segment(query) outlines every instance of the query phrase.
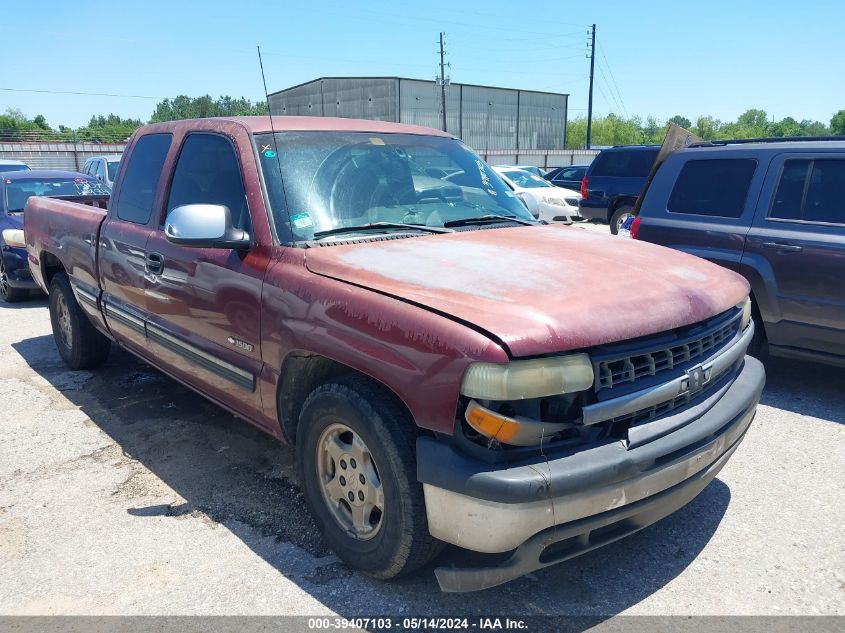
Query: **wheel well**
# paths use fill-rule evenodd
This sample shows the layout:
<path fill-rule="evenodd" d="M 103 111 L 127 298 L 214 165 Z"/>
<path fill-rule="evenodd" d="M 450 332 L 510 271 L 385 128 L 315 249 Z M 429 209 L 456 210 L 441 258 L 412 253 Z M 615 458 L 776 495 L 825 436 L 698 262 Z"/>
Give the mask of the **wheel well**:
<path fill-rule="evenodd" d="M 65 270 L 64 266 L 58 258 L 50 253 L 45 252 L 41 255 L 40 259 L 42 271 L 42 276 L 45 286 L 49 288 L 52 279 L 57 273 L 66 271 Z"/>
<path fill-rule="evenodd" d="M 752 290 L 749 294 L 752 304 L 752 318 L 755 322 L 755 326 L 759 328 L 761 335 L 761 339 L 764 344 L 767 342 L 767 336 L 764 323 L 762 317 L 754 292 Z"/>
<path fill-rule="evenodd" d="M 314 389 L 330 380 L 353 375 L 360 376 L 368 380 L 393 397 L 410 414 L 407 407 L 398 395 L 384 384 L 361 372 L 341 363 L 320 355 L 302 351 L 297 351 L 289 354 L 284 360 L 277 390 L 277 406 L 279 423 L 285 439 L 295 445 L 297 427 L 301 410 L 307 398 Z"/>
<path fill-rule="evenodd" d="M 609 223 L 613 215 L 620 207 L 627 206 L 634 206 L 636 202 L 636 199 L 621 197 L 623 198 L 616 198 L 613 202 L 608 208 L 608 221 Z"/>

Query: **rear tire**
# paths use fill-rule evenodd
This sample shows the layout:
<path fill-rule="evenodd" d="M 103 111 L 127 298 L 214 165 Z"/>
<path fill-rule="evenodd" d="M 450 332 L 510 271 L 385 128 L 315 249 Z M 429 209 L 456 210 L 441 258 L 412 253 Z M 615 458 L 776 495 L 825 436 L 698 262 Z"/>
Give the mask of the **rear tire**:
<path fill-rule="evenodd" d="M 633 206 L 629 205 L 623 205 L 615 210 L 610 219 L 610 230 L 613 235 L 617 235 L 620 229 L 627 218 L 632 215 L 633 210 Z"/>
<path fill-rule="evenodd" d="M 367 379 L 353 376 L 320 386 L 307 398 L 300 416 L 297 434 L 297 462 L 306 502 L 320 529 L 327 544 L 343 561 L 375 578 L 388 579 L 409 573 L 427 563 L 442 550 L 444 544 L 429 534 L 422 486 L 416 480 L 415 449 L 416 427 L 406 411 L 393 396 Z"/>
<path fill-rule="evenodd" d="M 66 273 L 57 273 L 50 283 L 49 308 L 54 339 L 61 357 L 70 368 L 76 370 L 91 369 L 103 364 L 109 355 L 111 341 L 94 327 L 79 305 L 74 295 Z"/>

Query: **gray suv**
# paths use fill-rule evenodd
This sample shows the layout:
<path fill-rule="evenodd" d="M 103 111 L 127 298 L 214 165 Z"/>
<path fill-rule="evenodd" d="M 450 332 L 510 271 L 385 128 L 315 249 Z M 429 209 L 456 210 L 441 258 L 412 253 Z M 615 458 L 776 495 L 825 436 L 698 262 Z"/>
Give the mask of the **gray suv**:
<path fill-rule="evenodd" d="M 833 139 L 794 140 L 766 139 L 699 144 L 670 154 L 658 170 L 643 200 L 639 214 L 631 225 L 632 237 L 685 251 L 725 266 L 743 275 L 751 283 L 758 337 L 754 345 L 759 350 L 766 346 L 771 354 L 845 365 L 845 137 Z"/>

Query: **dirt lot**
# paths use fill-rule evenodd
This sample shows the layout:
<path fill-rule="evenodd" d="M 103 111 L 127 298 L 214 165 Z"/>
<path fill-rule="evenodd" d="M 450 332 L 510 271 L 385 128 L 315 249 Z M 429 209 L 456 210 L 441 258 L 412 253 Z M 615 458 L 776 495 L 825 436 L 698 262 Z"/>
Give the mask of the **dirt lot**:
<path fill-rule="evenodd" d="M 430 568 L 391 585 L 371 580 L 341 565 L 326 549 L 303 508 L 301 495 L 292 475 L 292 452 L 117 349 L 106 367 L 92 373 L 67 371 L 53 346 L 45 300 L 0 308 L 0 398 L 3 412 L 0 463 L 0 614 L 270 614 L 415 615 L 437 613 L 529 615 L 550 614 L 845 614 L 845 371 L 806 364 L 767 360 L 769 380 L 759 412 L 746 439 L 724 471 L 693 503 L 665 520 L 621 542 L 499 588 L 471 596 L 440 594 Z M 443 565 L 459 553 L 448 548 L 437 562 Z"/>

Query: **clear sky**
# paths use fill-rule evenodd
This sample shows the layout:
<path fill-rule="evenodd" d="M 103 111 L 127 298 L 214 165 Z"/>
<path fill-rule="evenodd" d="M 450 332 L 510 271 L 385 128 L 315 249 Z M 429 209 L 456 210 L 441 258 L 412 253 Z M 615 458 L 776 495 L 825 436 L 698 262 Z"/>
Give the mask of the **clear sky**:
<path fill-rule="evenodd" d="M 270 92 L 321 76 L 395 75 L 431 79 L 438 63 L 438 33 L 444 30 L 453 81 L 570 93 L 570 117 L 586 114 L 589 63 L 585 56 L 588 24 L 597 23 L 597 55 L 594 111 L 667 118 L 678 113 L 692 119 L 705 113 L 728 121 L 750 108 L 761 108 L 777 119 L 790 116 L 828 122 L 835 111 L 845 108 L 845 1 L 745 2 L 738 0 L 615 2 L 594 0 L 541 2 L 432 0 L 417 2 L 385 1 L 195 0 L 45 1 L 4 2 L 0 24 L 0 111 L 17 107 L 29 116 L 44 114 L 51 125 L 81 126 L 95 113 L 148 118 L 159 100 L 179 94 L 264 98 L 255 45 L 261 45 Z M 11 91 L 7 89 L 105 93 L 131 96 L 90 96 Z"/>

